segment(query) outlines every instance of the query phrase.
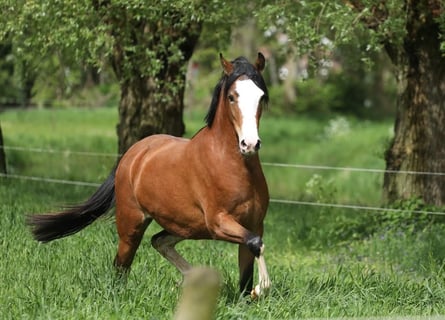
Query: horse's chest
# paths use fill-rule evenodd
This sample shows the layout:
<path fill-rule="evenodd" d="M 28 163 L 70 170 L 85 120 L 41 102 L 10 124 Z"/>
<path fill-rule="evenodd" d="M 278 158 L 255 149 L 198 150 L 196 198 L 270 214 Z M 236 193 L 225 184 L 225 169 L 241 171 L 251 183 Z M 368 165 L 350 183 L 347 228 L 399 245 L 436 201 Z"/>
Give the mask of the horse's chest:
<path fill-rule="evenodd" d="M 201 183 L 196 184 L 199 195 L 203 205 L 204 212 L 225 212 L 233 216 L 240 221 L 252 216 L 263 216 L 266 210 L 269 196 L 266 182 L 260 168 L 251 169 L 243 165 L 243 163 L 228 164 L 227 162 L 222 162 L 218 165 L 212 165 L 213 170 L 208 170 Z"/>
<path fill-rule="evenodd" d="M 264 200 L 265 196 L 260 192 L 262 191 L 252 187 L 243 190 L 235 188 L 228 192 L 226 198 L 222 199 L 224 203 L 225 208 L 231 215 L 243 217 L 242 216 L 262 215 L 266 209 Z"/>

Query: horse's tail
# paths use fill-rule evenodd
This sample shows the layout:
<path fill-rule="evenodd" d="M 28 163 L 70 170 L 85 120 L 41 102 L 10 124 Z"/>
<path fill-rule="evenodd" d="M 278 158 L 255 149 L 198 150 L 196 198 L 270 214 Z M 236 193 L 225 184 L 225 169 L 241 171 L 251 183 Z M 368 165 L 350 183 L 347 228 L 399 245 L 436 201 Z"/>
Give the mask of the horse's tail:
<path fill-rule="evenodd" d="M 69 207 L 65 210 L 60 212 L 50 214 L 32 215 L 27 217 L 27 224 L 32 228 L 32 232 L 35 239 L 42 242 L 48 242 L 53 240 L 71 235 L 78 232 L 89 225 L 99 217 L 105 213 L 114 206 L 115 198 L 115 187 L 114 185 L 116 168 L 115 168 L 107 179 L 88 200 L 83 203 Z"/>

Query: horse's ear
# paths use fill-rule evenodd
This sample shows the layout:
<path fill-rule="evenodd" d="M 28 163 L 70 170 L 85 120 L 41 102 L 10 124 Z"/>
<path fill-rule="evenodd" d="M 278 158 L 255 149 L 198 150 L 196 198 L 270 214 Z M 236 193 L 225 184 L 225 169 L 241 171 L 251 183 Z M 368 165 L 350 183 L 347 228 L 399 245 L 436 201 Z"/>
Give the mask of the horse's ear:
<path fill-rule="evenodd" d="M 257 61 L 256 59 L 255 65 L 256 69 L 260 72 L 262 72 L 264 70 L 265 64 L 265 58 L 261 52 L 258 52 Z"/>
<path fill-rule="evenodd" d="M 230 75 L 233 71 L 233 64 L 225 59 L 224 58 L 221 52 L 220 54 L 220 61 L 223 68 L 223 70 L 226 75 Z"/>

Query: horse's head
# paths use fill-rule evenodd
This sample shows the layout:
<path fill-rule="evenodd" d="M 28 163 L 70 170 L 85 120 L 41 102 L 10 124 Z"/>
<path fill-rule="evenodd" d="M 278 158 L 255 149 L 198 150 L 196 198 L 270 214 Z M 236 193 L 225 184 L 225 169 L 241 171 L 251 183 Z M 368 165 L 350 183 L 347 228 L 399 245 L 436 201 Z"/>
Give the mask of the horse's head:
<path fill-rule="evenodd" d="M 256 153 L 261 148 L 261 141 L 258 134 L 259 120 L 261 116 L 263 103 L 267 103 L 268 97 L 267 89 L 264 80 L 261 75 L 261 71 L 265 68 L 265 57 L 259 52 L 256 62 L 252 65 L 243 57 L 238 58 L 231 62 L 227 61 L 220 53 L 220 60 L 223 68 L 225 80 L 224 81 L 224 103 L 226 107 L 230 112 L 232 122 L 237 135 L 240 152 L 246 156 Z"/>

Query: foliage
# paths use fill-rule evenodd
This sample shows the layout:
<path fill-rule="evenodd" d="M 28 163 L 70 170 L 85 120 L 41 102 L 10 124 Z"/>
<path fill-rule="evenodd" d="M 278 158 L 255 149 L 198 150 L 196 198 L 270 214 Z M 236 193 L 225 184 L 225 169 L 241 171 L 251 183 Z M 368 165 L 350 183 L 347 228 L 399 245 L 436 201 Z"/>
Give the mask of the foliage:
<path fill-rule="evenodd" d="M 107 3 L 100 1 L 55 1 L 37 2 L 27 1 L 4 3 L 4 12 L 8 12 L 2 19 L 1 39 L 8 38 L 12 39 L 17 57 L 26 60 L 33 60 L 33 55 L 38 54 L 41 58 L 49 54 L 56 52 L 65 59 L 73 59 L 79 62 L 86 61 L 101 65 L 103 58 L 109 55 L 116 40 L 114 36 L 116 32 L 120 32 L 118 40 L 124 40 L 125 53 L 136 55 L 144 64 L 143 69 L 154 74 L 158 68 L 158 60 L 154 59 L 155 51 L 149 47 L 136 46 L 131 44 L 131 28 L 122 28 L 108 24 L 107 19 L 112 19 L 114 15 L 125 14 L 128 20 L 141 21 L 145 20 L 154 21 L 169 11 L 183 10 L 184 15 L 177 15 L 177 24 L 184 23 L 183 16 L 198 20 L 202 18 L 202 11 L 196 9 L 194 2 L 182 1 L 171 3 L 162 0 L 155 6 L 147 6 L 144 1 L 113 1 L 112 6 L 101 11 L 100 6 Z M 164 34 L 157 49 L 164 48 L 177 43 L 169 44 L 168 34 Z M 132 63 L 136 61 L 129 61 L 128 69 L 135 67 Z M 166 16 L 166 22 L 171 23 L 167 18 L 174 18 Z M 108 10 L 108 16 L 104 12 Z M 172 60 L 178 57 L 171 57 Z M 197 15 L 192 15 L 193 11 Z M 118 30 L 113 30 L 114 26 Z M 156 36 L 152 34 L 152 39 Z"/>
<path fill-rule="evenodd" d="M 380 52 L 384 42 L 383 30 L 380 34 L 376 28 L 380 28 L 380 24 L 374 28 L 369 28 L 366 22 L 371 19 L 371 13 L 377 12 L 373 8 L 373 2 L 354 1 L 354 3 L 362 3 L 363 7 L 361 11 L 354 8 L 350 2 L 340 1 L 300 1 L 296 2 L 276 1 L 264 1 L 264 6 L 256 12 L 259 24 L 265 31 L 268 46 L 272 47 L 278 64 L 283 65 L 282 59 L 298 61 L 297 77 L 294 84 L 296 92 L 296 102 L 286 105 L 285 112 L 293 111 L 322 113 L 339 112 L 365 118 L 376 118 L 394 115 L 396 90 L 394 77 L 391 73 L 389 59 Z M 399 43 L 405 33 L 397 7 L 393 1 L 384 3 L 390 8 L 391 16 L 385 16 L 385 28 L 395 28 L 400 25 L 400 34 L 391 34 L 391 41 Z M 279 99 L 285 97 L 285 88 L 281 86 L 271 88 L 271 92 Z M 303 64 L 308 64 L 303 72 Z M 291 68 L 289 72 L 296 73 Z"/>
<path fill-rule="evenodd" d="M 313 114 L 328 114 L 337 109 L 341 108 L 343 102 L 339 86 L 333 83 L 324 83 L 316 79 L 308 79 L 308 80 L 297 82 L 296 86 L 297 100 L 295 108 L 298 112 L 303 112 Z"/>
<path fill-rule="evenodd" d="M 297 45 L 297 55 L 302 55 L 309 52 L 314 54 L 323 53 L 325 49 L 322 39 L 328 37 L 337 41 L 347 42 L 351 39 L 350 36 L 357 24 L 350 8 L 341 1 L 331 1 L 327 2 L 315 1 L 300 1 L 295 3 L 278 1 L 265 1 L 264 7 L 257 14 L 262 25 L 267 26 L 273 25 L 275 29 L 288 34 L 291 42 Z M 341 32 L 334 32 L 339 29 Z"/>
<path fill-rule="evenodd" d="M 238 15 L 228 14 L 232 1 L 225 1 L 223 6 L 220 1 L 159 1 L 154 5 L 147 5 L 146 1 L 134 1 L 122 0 L 109 2 L 105 1 L 62 1 L 54 0 L 42 2 L 20 0 L 22 1 L 2 1 L 2 9 L 4 13 L 0 19 L 0 41 L 7 39 L 13 43 L 14 53 L 16 59 L 34 62 L 34 68 L 45 57 L 56 54 L 70 65 L 87 62 L 102 67 L 117 44 L 122 46 L 121 54 L 125 56 L 124 78 L 132 76 L 155 76 L 163 67 L 159 57 L 168 54 L 168 61 L 174 62 L 183 59 L 181 49 L 184 39 L 175 37 L 174 28 L 186 28 L 192 22 L 213 24 L 220 28 L 212 34 L 211 40 L 226 39 L 230 26 Z M 237 14 L 242 14 L 243 10 L 238 10 Z M 219 23 L 225 21 L 224 27 Z M 137 37 L 144 37 L 142 41 Z M 138 30 L 142 27 L 146 30 Z"/>
<path fill-rule="evenodd" d="M 234 5 L 234 1 L 158 1 L 155 6 L 143 1 L 130 1 L 126 0 L 112 1 L 93 0 L 69 1 L 50 0 L 45 2 L 20 0 L 21 1 L 2 1 L 0 5 L 3 14 L 0 18 L 0 44 L 5 43 L 12 44 L 11 58 L 16 68 L 16 77 L 21 81 L 36 80 L 37 85 L 34 89 L 37 94 L 36 101 L 40 104 L 46 104 L 48 100 L 67 98 L 83 79 L 83 72 L 92 65 L 100 71 L 107 70 L 112 66 L 120 82 L 143 77 L 151 77 L 155 88 L 169 87 L 173 92 L 177 92 L 181 87 L 188 57 L 184 57 L 188 40 L 179 30 L 187 30 L 190 34 L 199 33 L 201 23 L 214 28 L 211 32 L 205 32 L 206 41 L 219 46 L 229 38 L 231 25 L 249 8 L 244 6 L 234 14 L 230 8 Z M 182 66 L 182 69 L 172 73 L 176 75 L 163 82 L 163 76 L 169 64 Z"/>
<path fill-rule="evenodd" d="M 78 2 L 64 1 L 31 2 L 24 0 L 20 2 L 5 1 L 1 4 L 6 14 L 0 17 L 0 40 L 13 42 L 13 52 L 11 56 L 17 66 L 23 65 L 24 74 L 16 77 L 36 77 L 35 100 L 39 105 L 46 105 L 49 100 L 69 98 L 72 91 L 79 88 L 87 66 L 94 64 L 102 73 L 110 71 L 109 63 L 117 43 L 121 44 L 125 63 L 120 72 L 126 77 L 155 76 L 163 69 L 162 57 L 167 57 L 170 62 L 180 61 L 182 37 L 176 38 L 173 33 L 155 31 L 170 26 L 178 27 L 185 26 L 192 21 L 203 24 L 199 47 L 204 54 L 198 53 L 196 60 L 202 61 L 202 67 L 207 69 L 216 63 L 214 55 L 226 48 L 230 39 L 231 29 L 239 26 L 246 22 L 246 17 L 253 12 L 262 19 L 264 28 L 274 23 L 278 29 L 289 33 L 295 17 L 297 26 L 306 23 L 300 37 L 291 37 L 289 43 L 295 44 L 296 40 L 304 38 L 304 42 L 298 45 L 299 51 L 334 33 L 330 30 L 326 35 L 323 28 L 330 24 L 331 15 L 337 21 L 342 12 L 345 17 L 350 18 L 348 7 L 334 2 L 324 3 L 303 1 L 294 6 L 287 2 L 278 6 L 272 1 L 258 2 L 250 1 L 241 6 L 235 1 L 160 1 L 154 8 L 143 1 L 82 1 Z M 344 95 L 345 91 L 363 92 L 362 88 L 353 87 L 361 83 L 340 77 L 326 83 L 314 83 L 307 91 L 320 90 L 327 92 L 319 92 L 324 99 L 313 104 L 310 100 L 312 96 L 298 92 L 302 98 L 302 102 L 283 110 L 330 110 L 337 105 L 340 110 L 351 110 L 357 100 Z M 317 43 L 315 52 L 318 60 L 330 49 L 326 45 Z M 315 19 L 319 33 L 312 32 L 306 33 L 306 28 L 311 29 L 309 20 L 312 16 Z M 281 97 L 282 87 L 272 88 L 272 93 L 276 92 L 277 100 Z M 135 27 L 139 31 L 145 28 L 136 38 L 131 30 Z M 305 84 L 296 84 L 297 90 L 306 90 Z M 260 46 L 267 41 L 261 38 L 255 46 Z M 308 34 L 313 34 L 314 41 L 308 41 Z M 351 29 L 349 22 L 345 20 L 344 25 Z M 171 81 L 172 87 L 179 86 L 175 81 Z M 356 38 L 366 39 L 367 33 Z M 351 113 L 361 115 L 363 108 L 358 112 Z M 30 32 L 26 30 L 36 30 L 39 32 Z M 279 56 L 277 50 L 274 55 Z"/>
<path fill-rule="evenodd" d="M 407 4 L 405 0 L 390 0 L 383 3 L 379 0 L 349 1 L 336 0 L 332 1 L 316 1 L 310 0 L 297 2 L 287 1 L 263 1 L 264 6 L 256 13 L 263 26 L 267 28 L 272 24 L 277 29 L 288 34 L 292 43 L 297 44 L 297 52 L 302 53 L 312 52 L 313 57 L 321 55 L 325 52 L 322 39 L 327 36 L 337 46 L 347 44 L 354 44 L 363 48 L 361 54 L 362 58 L 369 61 L 368 53 L 380 50 L 384 44 L 399 46 L 403 43 L 403 38 L 406 34 L 406 18 L 405 9 Z M 445 26 L 445 10 L 439 3 L 436 8 L 420 8 L 424 10 L 435 10 L 434 14 L 443 31 Z M 425 6 L 436 6 L 436 0 Z M 445 40 L 442 37 L 442 46 Z"/>
<path fill-rule="evenodd" d="M 0 104 L 7 105 L 13 104 L 19 100 L 19 86 L 17 82 L 14 78 L 14 65 L 12 60 L 11 45 L 5 44 L 0 46 Z"/>
<path fill-rule="evenodd" d="M 378 221 L 381 227 L 388 230 L 390 229 L 396 231 L 421 232 L 429 228 L 431 224 L 445 222 L 445 218 L 441 213 L 441 208 L 425 204 L 421 198 L 412 198 L 405 200 L 400 200 L 393 203 L 390 207 L 392 209 L 384 213 L 378 217 Z"/>

